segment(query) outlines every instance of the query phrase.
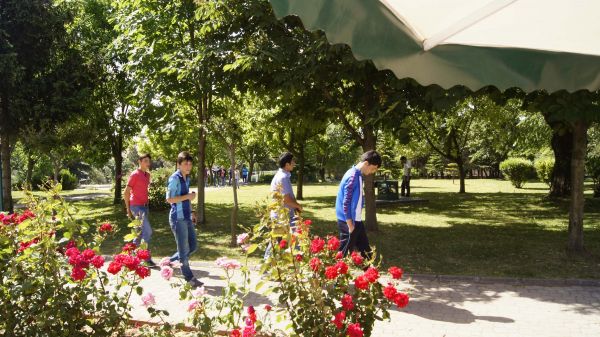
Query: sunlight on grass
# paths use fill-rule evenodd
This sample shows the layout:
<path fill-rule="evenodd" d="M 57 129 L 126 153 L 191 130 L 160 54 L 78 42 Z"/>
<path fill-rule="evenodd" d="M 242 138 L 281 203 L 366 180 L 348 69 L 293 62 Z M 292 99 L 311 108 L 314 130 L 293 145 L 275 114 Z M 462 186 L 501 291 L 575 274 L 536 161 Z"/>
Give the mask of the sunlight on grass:
<path fill-rule="evenodd" d="M 379 231 L 368 233 L 371 242 L 384 257 L 384 265 L 398 264 L 411 273 L 431 273 L 499 276 L 600 278 L 600 200 L 588 198 L 586 202 L 585 240 L 590 257 L 570 257 L 565 253 L 568 219 L 568 201 L 554 201 L 546 198 L 547 186 L 541 183 L 527 183 L 522 190 L 514 188 L 507 181 L 491 180 L 467 180 L 467 194 L 458 195 L 458 181 L 444 180 L 412 180 L 412 196 L 430 200 L 425 204 L 380 207 L 378 211 Z M 192 256 L 194 260 L 212 261 L 221 256 L 241 257 L 239 249 L 229 247 L 229 220 L 232 196 L 231 188 L 209 188 L 206 196 L 207 224 L 198 229 L 199 250 Z M 334 207 L 337 185 L 307 185 L 304 190 L 305 200 L 301 201 L 305 209 L 305 217 L 313 220 L 313 229 L 318 235 L 338 234 Z M 103 253 L 115 253 L 122 244 L 122 237 L 127 231 L 125 213 L 121 205 L 113 206 L 110 196 L 94 200 L 74 202 L 79 210 L 78 217 L 90 222 L 109 221 L 120 226 L 120 232 L 103 246 Z M 155 256 L 166 256 L 175 252 L 175 242 L 168 223 L 168 210 L 150 212 L 150 219 L 154 232 L 150 247 Z M 240 210 L 239 222 L 248 227 L 256 222 L 255 205 L 265 201 L 269 193 L 267 185 L 242 186 L 239 192 Z M 256 253 L 253 262 L 257 262 L 259 257 Z"/>

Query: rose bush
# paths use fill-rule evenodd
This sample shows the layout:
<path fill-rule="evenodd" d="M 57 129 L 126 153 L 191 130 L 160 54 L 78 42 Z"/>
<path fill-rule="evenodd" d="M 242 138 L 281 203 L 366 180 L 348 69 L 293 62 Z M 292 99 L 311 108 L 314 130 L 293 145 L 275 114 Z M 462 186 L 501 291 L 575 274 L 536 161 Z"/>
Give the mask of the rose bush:
<path fill-rule="evenodd" d="M 142 247 L 127 247 L 113 258 L 107 271 L 104 256 L 99 254 L 99 247 L 107 236 L 112 235 L 116 228 L 110 222 L 96 225 L 74 221 L 72 210 L 59 195 L 60 189 L 59 185 L 48 188 L 46 198 L 38 198 L 27 192 L 24 200 L 29 209 L 20 213 L 0 214 L 0 318 L 0 330 L 13 336 L 109 336 L 122 335 L 127 327 L 131 308 L 129 301 L 134 291 L 141 295 L 144 291 L 138 284 L 139 280 L 150 275 L 150 270 L 139 263 L 149 257 L 149 252 Z M 154 312 L 154 316 L 166 314 L 163 312 Z M 134 222 L 130 226 L 135 228 L 140 225 Z"/>
<path fill-rule="evenodd" d="M 265 247 L 270 244 L 273 248 L 272 255 L 261 265 L 261 271 L 274 285 L 267 291 L 278 294 L 279 305 L 291 321 L 291 327 L 294 335 L 310 337 L 315 336 L 357 337 L 370 336 L 376 320 L 390 319 L 388 309 L 393 305 L 402 308 L 409 304 L 409 296 L 398 289 L 403 270 L 395 266 L 388 269 L 389 276 L 384 277 L 384 271 L 380 270 L 381 257 L 374 253 L 369 260 L 355 252 L 345 257 L 338 251 L 341 242 L 334 236 L 323 238 L 310 234 L 311 221 L 298 216 L 294 219 L 295 228 L 291 230 L 288 215 L 288 210 L 283 207 L 283 196 L 276 192 L 273 198 L 261 211 L 261 222 L 249 230 L 249 235 L 244 237 L 252 243 L 247 248 L 247 253 L 251 254 L 259 247 Z M 256 288 L 264 286 L 265 282 L 260 282 Z"/>

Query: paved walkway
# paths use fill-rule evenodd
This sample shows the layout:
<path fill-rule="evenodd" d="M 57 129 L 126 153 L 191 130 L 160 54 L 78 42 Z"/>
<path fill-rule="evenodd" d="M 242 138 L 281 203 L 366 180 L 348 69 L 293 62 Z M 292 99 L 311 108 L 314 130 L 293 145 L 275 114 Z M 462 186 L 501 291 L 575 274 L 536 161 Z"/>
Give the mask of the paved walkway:
<path fill-rule="evenodd" d="M 377 322 L 372 336 L 377 337 L 399 336 L 408 337 L 483 337 L 506 336 L 533 337 L 600 336 L 600 287 L 570 286 L 545 286 L 475 283 L 448 280 L 444 281 L 421 279 L 407 281 L 406 286 L 411 294 L 411 302 L 406 309 L 391 311 L 391 321 Z M 177 290 L 171 287 L 162 279 L 157 271 L 153 271 L 152 276 L 142 281 L 145 290 L 153 293 L 157 299 L 157 308 L 170 310 L 170 321 L 181 322 L 187 315 L 185 303 L 180 302 Z M 211 295 L 219 295 L 225 282 L 221 279 L 223 273 L 219 268 L 204 264 L 194 267 L 195 274 L 206 283 L 206 288 Z M 273 296 L 267 297 L 257 293 L 251 293 L 247 302 L 258 307 L 268 303 L 272 305 L 275 301 Z M 149 320 L 149 316 L 143 307 L 139 306 L 140 298 L 135 296 L 132 300 L 134 307 L 134 319 Z M 252 279 L 255 284 L 260 278 L 254 273 Z"/>

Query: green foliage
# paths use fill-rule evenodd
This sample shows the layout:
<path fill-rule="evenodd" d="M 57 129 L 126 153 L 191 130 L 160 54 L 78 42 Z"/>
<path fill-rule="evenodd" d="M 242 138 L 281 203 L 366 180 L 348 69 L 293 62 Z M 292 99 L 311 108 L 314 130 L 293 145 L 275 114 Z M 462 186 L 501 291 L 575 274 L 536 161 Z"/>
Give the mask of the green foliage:
<path fill-rule="evenodd" d="M 122 277 L 110 277 L 102 268 L 104 261 L 98 254 L 101 244 L 114 230 L 114 225 L 91 225 L 85 222 L 78 222 L 73 219 L 74 212 L 59 195 L 60 189 L 58 185 L 49 189 L 44 198 L 35 197 L 28 191 L 24 202 L 29 208 L 24 213 L 11 215 L 0 214 L 0 272 L 2 279 L 0 286 L 0 312 L 2 316 L 0 331 L 10 331 L 11 336 L 88 336 L 92 330 L 95 336 L 110 336 L 123 335 L 127 320 L 131 317 L 129 302 L 133 289 L 138 287 L 139 278 L 133 272 L 123 273 Z"/>
<path fill-rule="evenodd" d="M 59 180 L 62 185 L 62 189 L 65 190 L 73 190 L 78 187 L 79 183 L 79 182 L 75 174 L 71 173 L 70 171 L 66 169 L 62 169 L 59 173 Z"/>
<path fill-rule="evenodd" d="M 171 168 L 159 168 L 151 171 L 151 182 L 148 193 L 149 201 L 149 208 L 153 210 L 161 210 L 168 209 L 169 205 L 166 201 L 166 191 L 169 177 L 175 171 Z"/>
<path fill-rule="evenodd" d="M 545 156 L 547 157 L 542 157 L 535 160 L 534 164 L 537 176 L 540 180 L 550 186 L 553 171 L 554 167 L 555 160 L 553 157 L 549 157 Z"/>
<path fill-rule="evenodd" d="M 592 177 L 594 184 L 594 197 L 600 197 L 600 154 L 595 156 L 589 156 L 586 161 L 586 171 L 588 175 Z"/>
<path fill-rule="evenodd" d="M 260 175 L 259 179 L 259 183 L 263 183 L 270 184 L 274 176 L 274 174 L 273 174 L 267 173 L 269 174 L 264 174 Z"/>
<path fill-rule="evenodd" d="M 247 254 L 251 254 L 257 247 L 266 248 L 269 244 L 273 247 L 271 256 L 262 262 L 260 270 L 270 282 L 261 282 L 256 287 L 269 286 L 268 292 L 274 292 L 279 295 L 279 303 L 291 321 L 291 328 L 296 336 L 305 337 L 313 336 L 332 337 L 344 336 L 348 334 L 348 326 L 353 323 L 358 324 L 365 336 L 370 336 L 376 320 L 390 319 L 388 311 L 394 301 L 399 305 L 408 304 L 408 296 L 399 292 L 396 288 L 399 284 L 397 280 L 389 279 L 393 293 L 398 293 L 397 297 L 390 295 L 390 288 L 385 297 L 382 284 L 379 280 L 380 255 L 374 254 L 370 260 L 362 258 L 358 252 L 345 257 L 337 256 L 340 242 L 337 236 L 328 236 L 325 240 L 311 234 L 311 221 L 302 219 L 299 215 L 295 220 L 296 229 L 291 229 L 287 218 L 288 210 L 284 207 L 282 194 L 275 192 L 272 199 L 261 206 L 258 212 L 261 218 L 260 222 L 249 230 L 250 243 Z M 337 320 L 336 324 L 331 324 L 332 316 L 344 314 L 344 319 Z M 407 299 L 405 304 L 397 300 L 398 296 Z M 351 285 L 361 283 L 360 287 Z"/>
<path fill-rule="evenodd" d="M 533 165 L 531 161 L 524 158 L 509 158 L 501 163 L 500 164 L 500 169 L 502 172 L 511 182 L 516 188 L 521 188 L 526 181 L 534 177 L 535 177 L 535 170 Z"/>

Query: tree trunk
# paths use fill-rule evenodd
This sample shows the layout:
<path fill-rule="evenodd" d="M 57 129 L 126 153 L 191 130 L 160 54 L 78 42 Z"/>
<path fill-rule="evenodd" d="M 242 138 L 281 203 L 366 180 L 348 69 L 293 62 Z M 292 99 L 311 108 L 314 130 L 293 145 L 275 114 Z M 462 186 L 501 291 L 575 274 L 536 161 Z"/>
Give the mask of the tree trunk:
<path fill-rule="evenodd" d="M 231 237 L 230 246 L 235 248 L 236 244 L 236 229 L 238 222 L 238 202 L 237 189 L 238 181 L 235 177 L 236 162 L 235 159 L 235 144 L 230 144 L 229 147 L 230 164 L 233 169 L 233 175 L 232 179 L 233 198 L 234 202 L 233 207 L 231 213 L 231 220 L 230 225 Z"/>
<path fill-rule="evenodd" d="M 57 158 L 53 158 L 52 162 L 53 164 L 53 179 L 55 184 L 57 184 L 60 182 L 59 179 L 59 172 L 61 168 L 61 160 Z"/>
<path fill-rule="evenodd" d="M 574 146 L 573 142 L 574 138 L 573 131 L 566 126 L 559 127 L 554 126 L 552 140 L 551 142 L 555 157 L 555 163 L 551 178 L 551 183 L 549 195 L 553 197 L 569 197 L 571 190 L 571 164 L 572 153 Z"/>
<path fill-rule="evenodd" d="M 33 171 L 35 164 L 35 160 L 32 155 L 31 153 L 28 153 L 26 177 L 25 182 L 26 186 L 25 187 L 26 189 L 31 190 L 33 189 L 32 183 L 32 179 Z"/>
<path fill-rule="evenodd" d="M 118 133 L 113 140 L 111 148 L 113 157 L 115 164 L 115 184 L 113 202 L 114 205 L 118 205 L 122 203 L 122 188 L 123 166 L 123 134 Z"/>
<path fill-rule="evenodd" d="M 251 157 L 251 159 L 250 157 L 248 172 L 247 184 L 251 184 L 251 179 L 254 172 L 255 159 L 255 155 L 253 153 Z"/>
<path fill-rule="evenodd" d="M 200 224 L 205 224 L 206 220 L 205 209 L 205 192 L 204 175 L 206 155 L 206 130 L 205 132 L 208 111 L 209 103 L 207 95 L 203 95 L 197 113 L 199 128 L 198 132 L 199 138 L 197 153 L 198 155 L 198 170 L 200 173 L 197 178 L 198 192 L 198 197 L 196 210 L 197 214 L 197 222 Z"/>
<path fill-rule="evenodd" d="M 376 207 L 376 199 L 374 185 L 374 175 L 370 175 L 363 177 L 364 181 L 365 210 L 366 213 L 365 220 L 366 229 L 370 231 L 379 231 L 377 220 Z M 371 127 L 365 127 L 365 138 L 363 144 L 363 151 L 365 152 L 376 149 L 376 136 L 374 132 Z"/>
<path fill-rule="evenodd" d="M 462 158 L 459 158 L 456 162 L 458 166 L 459 176 L 460 184 L 459 193 L 466 193 L 465 186 L 466 173 L 465 171 L 464 164 Z"/>
<path fill-rule="evenodd" d="M 571 185 L 572 183 L 569 216 L 568 239 L 568 251 L 580 253 L 584 251 L 583 234 L 584 193 L 585 160 L 587 143 L 587 129 L 588 127 L 584 121 L 579 120 L 573 123 L 573 148 L 571 162 Z"/>
<path fill-rule="evenodd" d="M 303 200 L 303 188 L 305 168 L 305 146 L 303 141 L 302 141 L 297 145 L 299 146 L 298 157 L 298 163 L 297 178 L 298 176 L 297 187 L 296 196 L 295 196 L 297 200 Z"/>
<path fill-rule="evenodd" d="M 2 168 L 2 204 L 3 210 L 12 213 L 14 210 L 12 197 L 10 156 L 10 145 L 9 141 L 10 139 L 7 133 L 3 128 L 0 135 L 0 147 L 1 145 L 0 153 Z"/>

